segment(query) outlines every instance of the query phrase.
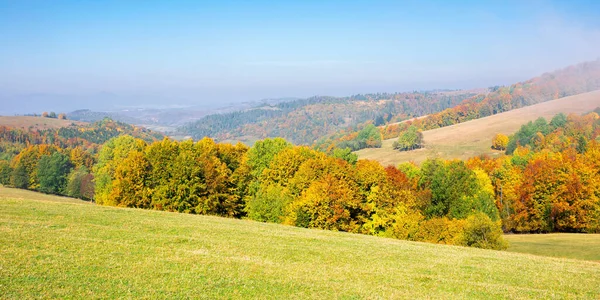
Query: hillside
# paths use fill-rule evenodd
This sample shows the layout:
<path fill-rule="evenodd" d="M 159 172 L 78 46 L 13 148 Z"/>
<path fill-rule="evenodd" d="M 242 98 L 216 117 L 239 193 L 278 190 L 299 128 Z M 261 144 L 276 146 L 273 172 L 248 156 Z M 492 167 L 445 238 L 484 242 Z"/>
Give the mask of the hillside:
<path fill-rule="evenodd" d="M 39 117 L 19 116 L 10 117 L 0 116 L 0 137 L 3 142 L 26 144 L 55 144 L 61 146 L 70 146 L 88 144 L 101 144 L 116 136 L 127 134 L 148 141 L 161 140 L 165 135 L 144 128 L 121 122 L 105 119 L 92 123 L 68 120 L 63 120 Z"/>
<path fill-rule="evenodd" d="M 496 133 L 512 134 L 517 131 L 523 124 L 541 117 L 550 119 L 559 112 L 580 114 L 589 112 L 600 106 L 600 90 L 566 97 L 474 120 L 450 126 L 429 130 L 423 132 L 425 147 L 417 150 L 401 152 L 393 149 L 392 145 L 396 138 L 384 140 L 381 148 L 362 149 L 356 152 L 360 159 L 374 159 L 385 165 L 396 165 L 403 162 L 412 161 L 419 163 L 430 157 L 439 157 L 449 159 L 455 158 L 464 159 L 482 154 L 497 155 L 501 153 L 490 148 L 492 139 Z"/>
<path fill-rule="evenodd" d="M 0 116 L 0 126 L 4 126 L 17 128 L 28 129 L 32 128 L 33 129 L 45 130 L 46 129 L 57 129 L 72 126 L 73 124 L 78 125 L 84 125 L 88 123 L 78 121 L 70 120 L 63 120 L 55 118 L 51 118 L 28 116 Z"/>
<path fill-rule="evenodd" d="M 178 134 L 192 136 L 195 140 L 208 136 L 218 141 L 240 141 L 251 143 L 256 140 L 268 137 L 282 137 L 296 144 L 311 145 L 324 136 L 333 134 L 340 130 L 357 126 L 365 122 L 374 120 L 380 124 L 400 121 L 413 116 L 419 116 L 440 111 L 458 104 L 468 98 L 476 96 L 481 90 L 471 90 L 467 91 L 441 91 L 398 93 L 384 93 L 357 95 L 341 97 L 315 96 L 310 98 L 272 104 L 266 104 L 256 108 L 219 114 L 212 114 L 180 128 Z"/>
<path fill-rule="evenodd" d="M 524 254 L 410 242 L 354 234 L 307 229 L 224 218 L 97 206 L 67 198 L 56 197 L 0 187 L 0 298 L 147 298 L 366 298 L 594 298 L 600 295 L 600 265 L 594 262 L 533 256 Z"/>

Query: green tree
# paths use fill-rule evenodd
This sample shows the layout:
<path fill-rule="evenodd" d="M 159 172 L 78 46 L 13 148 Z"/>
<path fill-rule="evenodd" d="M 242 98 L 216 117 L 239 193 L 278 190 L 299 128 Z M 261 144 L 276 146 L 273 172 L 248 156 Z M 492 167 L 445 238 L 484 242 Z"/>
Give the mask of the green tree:
<path fill-rule="evenodd" d="M 475 174 L 468 168 L 463 161 L 452 161 L 446 164 L 445 162 L 439 159 L 434 159 L 423 162 L 422 173 L 420 184 L 422 188 L 427 188 L 431 190 L 431 202 L 425 210 L 427 217 L 447 217 L 459 219 L 463 219 L 473 211 L 474 207 L 473 199 L 477 191 L 477 182 Z"/>
<path fill-rule="evenodd" d="M 568 120 L 566 115 L 563 113 L 559 113 L 553 117 L 550 123 L 550 125 L 554 128 L 552 129 L 560 128 L 564 127 Z"/>
<path fill-rule="evenodd" d="M 339 149 L 341 148 L 335 148 L 332 153 L 332 157 L 342 159 L 353 165 L 358 161 L 358 155 L 354 153 L 353 154 L 351 149 L 347 147 L 348 148 Z"/>
<path fill-rule="evenodd" d="M 382 144 L 382 135 L 379 129 L 373 124 L 369 124 L 362 129 L 358 134 L 356 140 L 358 142 L 360 149 L 367 148 L 380 148 Z"/>
<path fill-rule="evenodd" d="M 416 126 L 412 125 L 407 129 L 400 134 L 398 139 L 393 145 L 394 149 L 402 151 L 406 151 L 421 148 L 423 137 L 422 133 Z"/>
<path fill-rule="evenodd" d="M 10 180 L 10 184 L 14 187 L 16 188 L 27 189 L 29 186 L 29 175 L 25 166 L 24 165 L 19 163 L 13 170 L 11 174 Z"/>
<path fill-rule="evenodd" d="M 284 187 L 272 184 L 271 185 L 261 186 L 257 193 L 247 201 L 245 209 L 249 218 L 256 221 L 277 223 L 281 223 L 285 214 L 287 205 L 293 200 L 291 196 Z"/>
<path fill-rule="evenodd" d="M 10 183 L 10 179 L 12 171 L 12 169 L 7 161 L 1 160 L 0 163 L 0 184 L 5 185 L 9 185 Z"/>
<path fill-rule="evenodd" d="M 45 193 L 58 194 L 62 194 L 65 192 L 67 181 L 67 177 L 72 167 L 69 157 L 59 152 L 56 152 L 49 156 L 42 156 L 38 164 L 37 175 L 39 182 L 39 190 Z"/>
<path fill-rule="evenodd" d="M 247 164 L 251 167 L 253 171 L 252 173 L 257 177 L 261 174 L 264 169 L 267 168 L 277 153 L 287 148 L 293 146 L 282 138 L 275 138 L 273 139 L 267 139 L 260 141 L 256 142 L 253 147 L 249 149 L 248 155 L 248 159 Z"/>

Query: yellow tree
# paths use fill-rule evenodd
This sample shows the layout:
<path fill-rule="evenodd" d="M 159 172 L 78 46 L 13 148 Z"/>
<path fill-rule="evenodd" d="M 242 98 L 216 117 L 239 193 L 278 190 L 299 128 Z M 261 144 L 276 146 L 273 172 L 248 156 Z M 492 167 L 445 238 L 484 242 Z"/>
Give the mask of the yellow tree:
<path fill-rule="evenodd" d="M 507 144 L 508 146 L 509 139 L 506 135 L 499 133 L 497 134 L 496 134 L 492 140 L 492 148 L 496 150 L 502 150 L 502 151 L 506 150 Z"/>
<path fill-rule="evenodd" d="M 361 213 L 361 202 L 356 185 L 350 181 L 342 180 L 331 175 L 327 174 L 321 179 L 312 183 L 308 189 L 304 192 L 300 198 L 291 204 L 291 213 L 287 218 L 286 223 L 304 227 L 355 232 L 359 230 L 361 225 L 359 221 Z"/>
<path fill-rule="evenodd" d="M 150 192 L 147 185 L 149 177 L 151 173 L 151 168 L 150 164 L 141 151 L 131 151 L 124 160 L 119 163 L 115 170 L 114 179 L 109 196 L 109 204 L 120 206 L 142 208 L 150 208 L 151 201 Z"/>

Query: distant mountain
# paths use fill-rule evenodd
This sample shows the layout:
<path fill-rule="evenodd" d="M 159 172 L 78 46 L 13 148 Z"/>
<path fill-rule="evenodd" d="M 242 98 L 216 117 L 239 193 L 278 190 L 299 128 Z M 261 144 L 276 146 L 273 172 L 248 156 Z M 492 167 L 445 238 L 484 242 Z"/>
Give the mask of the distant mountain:
<path fill-rule="evenodd" d="M 110 118 L 116 121 L 118 121 L 133 124 L 138 124 L 142 121 L 137 118 L 129 117 L 116 113 L 93 111 L 87 109 L 81 109 L 83 110 L 78 110 L 68 113 L 67 115 L 70 120 L 73 120 L 85 122 L 91 122 L 89 123 L 100 121 L 106 118 Z"/>
<path fill-rule="evenodd" d="M 73 111 L 67 114 L 69 119 L 78 121 L 91 122 L 99 121 L 107 117 L 117 121 L 143 126 L 161 131 L 173 131 L 177 126 L 181 126 L 188 123 L 196 121 L 210 114 L 224 114 L 232 111 L 249 110 L 266 105 L 275 105 L 296 100 L 298 98 L 277 98 L 273 99 L 265 99 L 258 101 L 250 101 L 239 103 L 222 104 L 219 108 L 214 105 L 201 105 L 172 107 L 142 106 L 123 107 L 113 110 L 100 110 L 82 109 Z"/>

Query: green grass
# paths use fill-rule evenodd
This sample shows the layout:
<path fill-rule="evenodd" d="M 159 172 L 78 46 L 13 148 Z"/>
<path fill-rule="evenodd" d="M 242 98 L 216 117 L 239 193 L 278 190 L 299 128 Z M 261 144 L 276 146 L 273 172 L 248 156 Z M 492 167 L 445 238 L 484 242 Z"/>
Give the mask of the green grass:
<path fill-rule="evenodd" d="M 573 234 L 561 233 L 559 234 L 533 234 L 505 235 L 505 237 L 510 243 L 510 247 L 508 251 L 546 256 L 578 259 L 595 261 L 600 262 L 600 234 Z"/>
<path fill-rule="evenodd" d="M 103 207 L 79 201 L 0 187 L 0 299 L 50 298 L 302 298 L 523 298 L 597 298 L 600 294 L 600 264 L 595 262 L 544 257 L 525 254 L 410 242 L 354 234 L 306 229 L 240 220 L 143 210 Z"/>

